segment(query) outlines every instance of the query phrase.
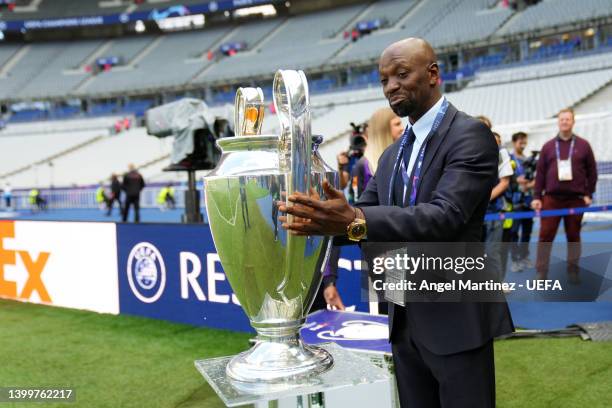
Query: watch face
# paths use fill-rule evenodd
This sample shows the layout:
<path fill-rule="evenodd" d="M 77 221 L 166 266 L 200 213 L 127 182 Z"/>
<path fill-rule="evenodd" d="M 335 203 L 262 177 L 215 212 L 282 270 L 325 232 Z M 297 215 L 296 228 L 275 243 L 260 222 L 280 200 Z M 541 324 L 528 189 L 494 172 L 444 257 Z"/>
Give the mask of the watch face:
<path fill-rule="evenodd" d="M 355 225 L 352 230 L 352 234 L 355 236 L 360 236 L 365 234 L 365 228 L 363 224 L 357 224 L 359 225 Z"/>

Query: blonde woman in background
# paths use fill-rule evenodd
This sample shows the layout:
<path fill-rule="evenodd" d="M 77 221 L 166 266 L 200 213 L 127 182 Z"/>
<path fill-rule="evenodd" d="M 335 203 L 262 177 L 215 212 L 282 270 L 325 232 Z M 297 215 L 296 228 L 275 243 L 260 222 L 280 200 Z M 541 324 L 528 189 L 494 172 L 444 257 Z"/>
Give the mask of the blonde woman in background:
<path fill-rule="evenodd" d="M 356 201 L 365 189 L 370 178 L 375 174 L 378 164 L 378 160 L 386 148 L 399 138 L 403 132 L 403 125 L 401 120 L 390 108 L 386 107 L 378 110 L 373 114 L 368 123 L 367 144 L 364 154 L 354 166 L 351 175 L 351 192 L 354 196 Z"/>

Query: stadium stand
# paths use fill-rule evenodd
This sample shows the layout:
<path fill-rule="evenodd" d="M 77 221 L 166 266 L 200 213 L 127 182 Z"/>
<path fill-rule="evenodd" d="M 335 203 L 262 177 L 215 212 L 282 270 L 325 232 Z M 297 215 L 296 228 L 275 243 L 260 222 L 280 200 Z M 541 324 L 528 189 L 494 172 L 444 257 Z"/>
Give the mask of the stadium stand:
<path fill-rule="evenodd" d="M 598 70 L 608 68 L 612 68 L 612 54 L 607 52 L 573 58 L 568 60 L 563 59 L 537 64 L 531 64 L 524 66 L 483 70 L 476 73 L 474 80 L 469 83 L 468 87 L 487 85 L 541 78 L 557 75 Z"/>
<path fill-rule="evenodd" d="M 612 80 L 612 69 L 537 79 L 532 79 L 518 82 L 480 87 L 470 87 L 458 92 L 447 94 L 450 100 L 467 112 L 474 115 L 483 114 L 489 117 L 494 123 L 503 124 L 521 121 L 534 120 L 552 117 L 563 107 L 572 106 L 598 90 L 607 84 Z"/>
<path fill-rule="evenodd" d="M 382 1 L 372 3 L 358 18 L 359 21 L 370 21 L 378 19 L 384 20 L 383 26 L 394 26 L 417 2 L 413 0 L 384 0 Z"/>
<path fill-rule="evenodd" d="M 123 59 L 122 65 L 129 65 L 135 57 L 141 53 L 155 38 L 151 36 L 144 36 L 142 37 L 129 37 L 118 40 L 111 40 L 103 47 L 102 51 L 98 50 L 98 57 L 111 56 L 116 56 Z"/>
<path fill-rule="evenodd" d="M 584 0 L 580 1 L 566 0 L 546 0 L 540 2 L 518 14 L 513 18 L 502 28 L 497 33 L 498 36 L 508 35 L 533 31 L 545 28 L 579 23 L 581 22 L 612 15 L 612 9 L 608 0 Z"/>
<path fill-rule="evenodd" d="M 43 97 L 44 98 L 64 96 L 67 89 L 72 89 L 87 77 L 80 67 L 82 62 L 89 56 L 103 43 L 100 39 L 96 41 L 82 41 L 66 46 L 66 44 L 58 44 L 49 51 L 49 58 L 40 61 L 40 68 L 38 74 L 29 78 L 22 76 L 22 71 L 24 64 L 19 64 L 11 73 L 18 78 L 19 82 L 24 84 L 20 91 L 21 96 L 25 98 Z M 34 44 L 28 52 L 28 55 L 36 56 L 40 55 L 37 48 L 42 45 Z"/>
<path fill-rule="evenodd" d="M 101 135 L 104 130 L 81 130 L 72 132 L 62 132 L 59 134 L 49 134 L 6 136 L 0 137 L 0 151 L 5 152 L 23 152 L 23 154 L 4 154 L 0 163 L 0 177 L 7 177 L 16 170 L 30 167 L 37 162 L 43 162 L 56 155 Z M 25 183 L 15 185 L 33 185 L 35 180 L 32 179 Z M 32 174 L 36 173 L 35 169 Z"/>
<path fill-rule="evenodd" d="M 351 4 L 326 10 L 214 25 L 205 29 L 174 33 L 151 33 L 93 40 L 20 43 L 0 43 L 0 99 L 24 101 L 9 117 L 9 126 L 0 133 L 0 141 L 9 149 L 26 147 L 12 140 L 20 136 L 54 146 L 45 157 L 35 149 L 22 155 L 20 163 L 5 161 L 0 174 L 13 173 L 15 187 L 37 181 L 33 165 L 54 156 L 55 183 L 92 184 L 105 177 L 111 168 L 121 172 L 130 160 L 139 165 L 147 178 L 164 180 L 170 141 L 157 141 L 138 127 L 117 137 L 106 136 L 118 115 L 142 116 L 148 107 L 180 98 L 188 90 L 206 99 L 221 116 L 226 115 L 225 104 L 233 103 L 236 84 L 254 83 L 262 85 L 267 102 L 271 102 L 270 77 L 277 68 L 287 67 L 304 68 L 309 76 L 313 109 L 313 132 L 327 137 L 321 151 L 325 159 L 333 164 L 337 152 L 345 148 L 348 123 L 366 121 L 374 110 L 386 105 L 378 83 L 378 75 L 374 62 L 384 45 L 409 36 L 424 36 L 442 51 L 448 99 L 467 113 L 488 115 L 496 126 L 505 127 L 549 119 L 562 107 L 575 106 L 579 115 L 610 111 L 612 96 L 612 52 L 605 39 L 611 36 L 604 28 L 600 34 L 601 43 L 586 47 L 575 31 L 538 45 L 509 43 L 502 39 L 518 33 L 583 21 L 592 22 L 611 14 L 611 1 L 587 0 L 574 17 L 559 9 L 574 10 L 574 3 L 563 0 L 545 0 L 517 12 L 502 1 L 468 0 L 423 1 L 380 0 Z M 12 19 L 49 17 L 70 2 L 42 0 L 36 10 L 11 13 Z M 82 2 L 73 12 L 106 14 L 128 9 L 127 5 Z M 353 41 L 345 36 L 360 23 L 380 19 L 382 27 Z M 139 11 L 179 4 L 201 4 L 196 0 L 179 2 L 172 0 L 129 4 L 129 9 Z M 95 151 L 100 152 L 96 163 L 85 171 L 66 175 L 58 174 L 80 162 L 93 161 Z M 244 42 L 246 48 L 229 57 L 219 52 L 221 45 Z M 495 41 L 495 48 L 465 52 L 473 41 Z M 91 70 L 99 58 L 119 57 L 118 65 Z M 274 133 L 279 125 L 270 113 L 264 122 L 265 133 Z M 90 101 L 84 110 L 77 100 L 47 103 L 45 99 L 64 97 Z M 607 123 L 586 128 L 585 134 L 602 132 Z M 138 151 L 133 155 L 112 155 L 112 151 Z M 601 144 L 600 153 L 612 161 L 611 153 Z M 91 119 L 55 120 L 83 116 Z M 351 71 L 352 64 L 365 68 Z M 30 122 L 41 120 L 41 128 Z M 82 143 L 100 136 L 89 144 Z"/>
<path fill-rule="evenodd" d="M 53 159 L 53 172 L 40 172 L 35 166 L 11 177 L 12 184 L 16 186 L 43 185 L 69 186 L 76 185 L 91 185 L 109 177 L 112 172 L 122 173 L 126 171 L 128 163 L 142 165 L 158 157 L 168 155 L 171 147 L 171 139 L 157 139 L 147 135 L 144 128 L 137 128 L 120 134 L 98 138 L 95 141 Z M 70 139 L 74 143 L 83 138 L 100 136 L 99 132 L 77 132 Z M 33 143 L 25 136 L 20 143 Z M 65 135 L 55 136 L 64 139 Z M 49 145 L 41 142 L 41 146 Z M 27 150 L 22 145 L 21 150 Z"/>
<path fill-rule="evenodd" d="M 114 92 L 178 85 L 186 83 L 210 63 L 202 55 L 220 41 L 231 29 L 227 27 L 210 30 L 180 33 L 158 37 L 145 48 L 124 70 L 118 69 L 100 73 L 79 90 L 79 95 L 97 94 L 102 95 Z"/>
<path fill-rule="evenodd" d="M 209 82 L 269 74 L 282 66 L 299 66 L 305 69 L 313 68 L 322 65 L 347 43 L 341 39 L 332 39 L 340 32 L 364 9 L 363 5 L 339 8 L 328 13 L 312 13 L 287 19 L 263 40 L 254 52 L 241 54 L 219 60 L 217 64 L 211 67 L 200 80 Z M 317 26 L 318 30 L 312 30 L 313 25 Z"/>
<path fill-rule="evenodd" d="M 458 4 L 453 12 L 448 14 L 424 34 L 434 46 L 446 46 L 486 39 L 492 35 L 513 13 L 511 9 L 507 8 L 482 8 L 487 5 L 481 0 L 465 0 Z M 446 27 L 440 31 L 439 27 Z"/>
<path fill-rule="evenodd" d="M 612 111 L 612 83 L 600 89 L 600 90 L 595 93 L 591 97 L 576 105 L 575 109 L 576 113 L 585 113 L 608 112 Z"/>

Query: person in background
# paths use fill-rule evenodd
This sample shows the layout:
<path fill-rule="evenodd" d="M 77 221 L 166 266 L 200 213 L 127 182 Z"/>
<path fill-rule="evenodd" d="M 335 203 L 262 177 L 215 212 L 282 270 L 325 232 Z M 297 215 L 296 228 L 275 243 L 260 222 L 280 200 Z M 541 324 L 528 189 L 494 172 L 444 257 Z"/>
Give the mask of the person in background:
<path fill-rule="evenodd" d="M 110 181 L 111 180 L 110 188 L 111 192 L 108 200 L 107 211 L 107 216 L 111 215 L 113 207 L 115 200 L 118 204 L 120 213 L 122 212 L 122 204 L 120 199 L 121 189 L 121 184 L 116 174 L 112 173 Z"/>
<path fill-rule="evenodd" d="M 372 176 L 376 171 L 378 164 L 378 160 L 386 148 L 401 136 L 403 129 L 402 121 L 390 108 L 386 107 L 378 110 L 373 114 L 368 123 L 368 134 L 366 147 L 363 155 L 357 162 L 352 170 L 351 177 L 351 186 L 356 202 L 364 190 Z"/>
<path fill-rule="evenodd" d="M 161 188 L 158 194 L 157 201 L 162 211 L 166 209 L 174 209 L 175 207 L 174 193 L 174 189 L 171 184 L 167 184 L 167 185 Z"/>
<path fill-rule="evenodd" d="M 103 182 L 101 180 L 95 194 L 96 202 L 97 203 L 100 210 L 104 210 L 104 209 L 108 208 L 108 197 L 107 197 Z"/>
<path fill-rule="evenodd" d="M 341 152 L 337 156 L 340 189 L 343 190 L 349 185 L 348 198 L 349 203 L 354 203 L 356 199 L 353 189 L 349 186 L 353 169 L 357 163 L 363 156 L 365 151 L 368 134 L 368 122 L 358 125 L 351 123 L 353 129 L 350 138 L 350 145 L 348 151 Z M 340 256 L 340 246 L 332 246 L 327 264 L 323 273 L 323 280 L 318 294 L 312 306 L 311 310 L 322 309 L 328 307 L 333 309 L 344 310 L 345 308 L 341 298 L 336 288 L 338 263 Z"/>
<path fill-rule="evenodd" d="M 491 120 L 487 117 L 483 115 L 476 116 L 476 118 L 482 122 L 490 129 L 492 129 L 492 124 Z"/>
<path fill-rule="evenodd" d="M 340 189 L 344 190 L 348 186 L 353 167 L 363 155 L 365 150 L 368 131 L 368 124 L 364 123 L 360 125 L 351 124 L 353 129 L 350 138 L 350 145 L 348 151 L 343 151 L 337 155 L 338 171 L 339 175 Z M 353 198 L 349 191 L 349 201 L 353 203 Z"/>
<path fill-rule="evenodd" d="M 169 182 L 166 187 L 165 203 L 166 203 L 167 208 L 171 209 L 175 209 L 176 204 L 175 197 L 175 192 L 174 187 Z"/>
<path fill-rule="evenodd" d="M 498 177 L 497 182 L 491 192 L 489 204 L 486 213 L 490 214 L 502 212 L 504 209 L 504 202 L 503 195 L 508 188 L 513 171 L 510 162 L 510 156 L 506 149 L 501 147 L 501 137 L 498 133 L 493 132 L 496 142 L 499 147 L 498 172 Z M 505 272 L 504 264 L 502 266 L 502 253 L 503 247 L 501 243 L 503 236 L 503 220 L 492 220 L 490 221 L 485 221 L 483 228 L 483 240 L 486 244 L 489 264 L 492 270 L 498 273 L 498 277 L 502 282 Z M 480 116 L 479 118 L 488 128 L 491 122 L 485 117 Z"/>
<path fill-rule="evenodd" d="M 597 182 L 597 168 L 593 152 L 589 143 L 584 139 L 574 134 L 573 129 L 575 122 L 573 109 L 562 109 L 558 114 L 558 132 L 557 136 L 545 143 L 542 148 L 536 169 L 536 176 L 532 208 L 537 211 L 590 206 Z M 542 217 L 541 222 L 536 264 L 537 275 L 538 279 L 546 279 L 548 272 L 551 249 L 561 218 L 563 218 L 567 242 L 567 270 L 570 280 L 578 280 L 578 262 L 581 254 L 580 237 L 582 214 L 562 216 Z"/>
<path fill-rule="evenodd" d="M 126 196 L 123 211 L 123 216 L 122 218 L 123 222 L 127 222 L 129 211 L 131 206 L 134 206 L 134 222 L 140 222 L 140 216 L 139 212 L 140 208 L 140 192 L 145 188 L 145 183 L 142 175 L 138 172 L 133 164 L 128 165 L 128 172 L 123 175 L 122 189 L 125 193 Z"/>
<path fill-rule="evenodd" d="M 4 187 L 3 192 L 3 196 L 5 203 L 5 205 L 6 209 L 10 209 L 12 205 L 12 189 L 11 184 L 7 182 Z"/>
<path fill-rule="evenodd" d="M 513 151 L 510 156 L 514 171 L 514 175 L 511 180 L 511 187 L 512 195 L 510 198 L 515 212 L 525 212 L 530 210 L 531 202 L 533 198 L 533 188 L 535 184 L 535 180 L 529 177 L 524 166 L 527 159 L 525 155 L 525 150 L 528 140 L 528 135 L 524 132 L 516 132 L 512 136 Z M 512 264 L 511 271 L 516 272 L 532 267 L 529 257 L 529 244 L 533 227 L 533 218 L 512 219 L 512 225 L 510 235 Z"/>
<path fill-rule="evenodd" d="M 46 200 L 41 196 L 40 191 L 36 188 L 34 188 L 30 190 L 28 199 L 31 207 L 32 211 L 39 210 L 37 211 L 42 211 L 46 209 Z"/>
<path fill-rule="evenodd" d="M 165 186 L 160 189 L 158 194 L 157 197 L 157 203 L 161 211 L 165 211 L 167 207 L 166 201 L 167 187 Z"/>

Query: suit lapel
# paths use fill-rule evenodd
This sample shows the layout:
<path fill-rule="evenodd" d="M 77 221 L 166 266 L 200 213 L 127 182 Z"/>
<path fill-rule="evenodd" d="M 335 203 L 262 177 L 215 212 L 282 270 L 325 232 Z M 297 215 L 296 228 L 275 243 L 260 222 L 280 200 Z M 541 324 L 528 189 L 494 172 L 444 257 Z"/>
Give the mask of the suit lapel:
<path fill-rule="evenodd" d="M 458 110 L 453 105 L 449 103 L 447 111 L 438 129 L 432 137 L 426 149 L 420 177 L 422 179 L 428 168 L 431 164 L 445 136 L 448 131 L 453 120 Z"/>

